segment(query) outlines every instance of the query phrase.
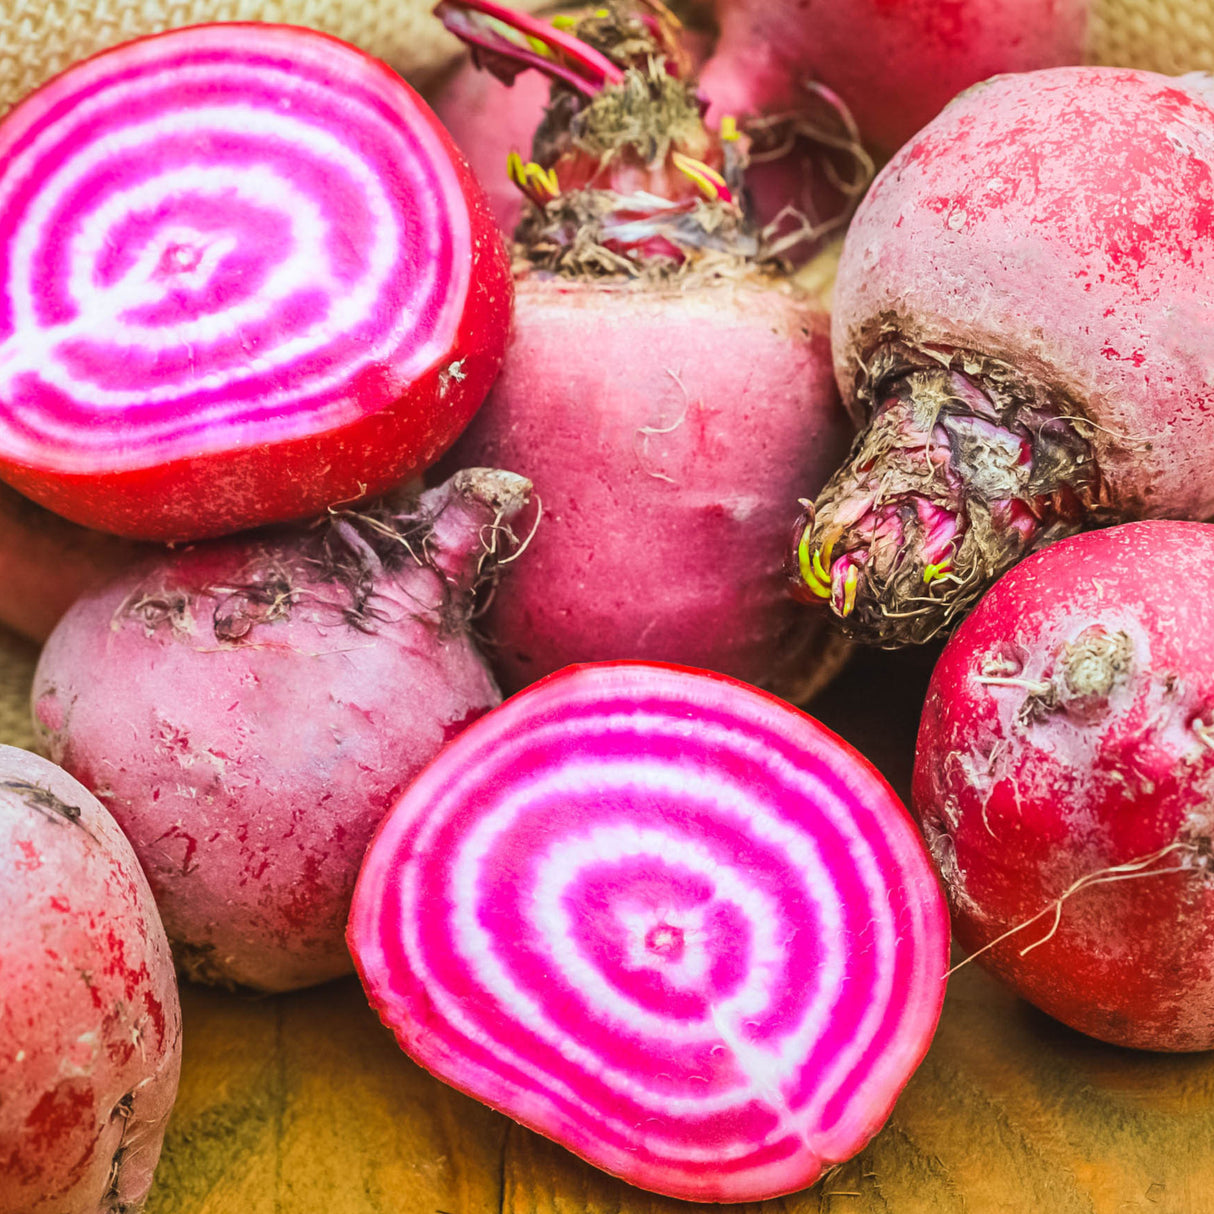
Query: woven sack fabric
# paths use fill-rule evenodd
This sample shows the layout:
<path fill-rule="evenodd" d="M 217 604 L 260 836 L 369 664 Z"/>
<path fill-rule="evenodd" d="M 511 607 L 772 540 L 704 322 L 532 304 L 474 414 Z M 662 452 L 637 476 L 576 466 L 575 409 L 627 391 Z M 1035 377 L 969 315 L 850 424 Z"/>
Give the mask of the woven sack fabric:
<path fill-rule="evenodd" d="M 0 628 L 0 743 L 33 749 L 34 737 L 29 707 L 29 694 L 37 653 L 36 647 Z"/>
<path fill-rule="evenodd" d="M 458 47 L 432 16 L 433 0 L 0 0 L 0 113 L 55 73 L 96 51 L 140 35 L 204 21 L 264 20 L 302 24 L 337 35 L 381 58 L 420 83 L 448 63 Z M 1090 57 L 1094 62 L 1146 68 L 1171 73 L 1199 69 L 1214 70 L 1214 0 L 1094 0 L 1090 28 Z M 544 0 L 514 0 L 519 8 L 537 8 Z"/>
<path fill-rule="evenodd" d="M 449 62 L 460 47 L 432 15 L 435 0 L 0 0 L 0 113 L 57 72 L 98 51 L 142 35 L 200 22 L 261 20 L 303 25 L 339 36 L 380 58 L 419 83 Z M 517 8 L 536 8 L 539 0 L 511 0 Z"/>
<path fill-rule="evenodd" d="M 1089 30 L 1089 58 L 1095 63 L 1142 68 L 1170 74 L 1199 70 L 1214 71 L 1214 0 L 1095 0 Z"/>

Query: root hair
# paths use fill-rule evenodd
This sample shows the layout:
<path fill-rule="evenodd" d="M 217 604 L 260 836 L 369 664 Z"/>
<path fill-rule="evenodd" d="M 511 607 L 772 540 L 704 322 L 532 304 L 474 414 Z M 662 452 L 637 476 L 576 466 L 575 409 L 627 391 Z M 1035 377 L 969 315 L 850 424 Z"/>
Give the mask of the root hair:
<path fill-rule="evenodd" d="M 1208 850 L 1189 840 L 1177 840 L 1152 853 L 1082 875 L 1040 911 L 1003 932 L 947 970 L 944 977 L 949 977 L 988 951 L 1052 913 L 1053 919 L 1046 934 L 1018 951 L 1018 955 L 1022 957 L 1051 940 L 1059 929 L 1064 905 L 1072 897 L 1093 886 L 1107 884 L 1184 871 L 1184 864 L 1157 868 L 1150 867 L 1168 855 L 1178 852 L 1187 852 L 1195 856 L 1208 855 Z"/>

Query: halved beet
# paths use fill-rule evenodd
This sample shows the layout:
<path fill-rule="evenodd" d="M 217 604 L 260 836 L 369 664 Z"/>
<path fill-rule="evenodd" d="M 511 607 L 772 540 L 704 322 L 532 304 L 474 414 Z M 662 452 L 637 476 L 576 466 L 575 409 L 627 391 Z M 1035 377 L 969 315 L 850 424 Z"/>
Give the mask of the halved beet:
<path fill-rule="evenodd" d="M 829 1165 L 852 1156 L 877 1131 L 927 1047 L 940 1013 L 947 962 L 948 917 L 924 847 L 896 796 L 866 760 L 816 721 L 774 697 L 722 676 L 670 666 L 610 663 L 567 668 L 524 691 L 462 733 L 413 784 L 390 813 L 365 857 L 347 935 L 368 995 L 407 1053 L 433 1073 L 634 1184 L 676 1197 L 723 1201 L 759 1200 L 807 1186 Z"/>
<path fill-rule="evenodd" d="M 315 513 L 329 504 L 385 490 L 435 460 L 462 429 L 485 395 L 502 359 L 512 297 L 507 255 L 483 195 L 437 119 L 409 86 L 380 62 L 331 37 L 288 26 L 231 23 L 199 26 L 129 43 L 74 67 L 28 98 L 0 123 L 0 477 L 67 518 L 101 529 L 143 538 L 194 538 Z"/>

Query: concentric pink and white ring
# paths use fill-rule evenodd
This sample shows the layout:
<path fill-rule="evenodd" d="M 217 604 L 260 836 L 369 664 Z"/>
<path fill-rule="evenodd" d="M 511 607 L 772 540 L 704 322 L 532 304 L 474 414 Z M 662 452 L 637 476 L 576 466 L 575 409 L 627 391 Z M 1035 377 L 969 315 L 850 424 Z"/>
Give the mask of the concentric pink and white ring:
<path fill-rule="evenodd" d="M 948 919 L 922 843 L 892 791 L 858 755 L 810 718 L 774 698 L 719 676 L 640 663 L 575 667 L 532 687 L 464 732 L 404 794 L 369 851 L 354 901 L 349 939 L 371 1000 L 409 1053 L 434 1073 L 635 1184 L 679 1197 L 731 1201 L 759 1199 L 805 1187 L 829 1164 L 852 1156 L 879 1127 L 930 1040 L 942 1004 Z"/>
<path fill-rule="evenodd" d="M 383 366 L 390 382 L 405 385 L 443 356 L 461 319 L 468 289 L 470 232 L 463 186 L 439 135 L 406 112 L 404 86 L 338 41 L 281 27 L 212 26 L 149 39 L 80 65 L 38 92 L 0 125 L 0 447 L 11 461 L 67 472 L 143 467 L 227 445 L 246 426 L 250 442 L 278 441 L 342 425 L 378 404 L 351 388 L 360 371 Z"/>

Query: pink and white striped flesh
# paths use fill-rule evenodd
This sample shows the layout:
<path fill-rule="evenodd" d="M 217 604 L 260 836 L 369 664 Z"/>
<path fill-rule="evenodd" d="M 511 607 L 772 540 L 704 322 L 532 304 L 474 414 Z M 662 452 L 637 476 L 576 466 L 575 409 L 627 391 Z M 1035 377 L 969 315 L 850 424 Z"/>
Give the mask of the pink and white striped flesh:
<path fill-rule="evenodd" d="M 353 47 L 313 31 L 277 25 L 219 24 L 186 29 L 120 46 L 70 69 L 9 113 L 0 128 L 0 476 L 34 499 L 83 524 L 141 538 L 194 538 L 318 512 L 330 503 L 384 491 L 439 457 L 477 408 L 500 364 L 512 302 L 507 258 L 481 191 L 437 119 L 403 79 Z"/>
<path fill-rule="evenodd" d="M 779 699 L 721 675 L 652 663 L 604 663 L 567 668 L 534 685 L 471 726 L 442 752 L 389 813 L 367 855 L 353 902 L 348 939 L 371 1002 L 407 1052 L 432 1073 L 633 1184 L 678 1198 L 723 1201 L 757 1200 L 798 1190 L 861 1148 L 880 1127 L 929 1044 L 942 1006 L 948 942 L 947 914 L 924 847 L 899 799 L 866 760 L 816 721 Z"/>

